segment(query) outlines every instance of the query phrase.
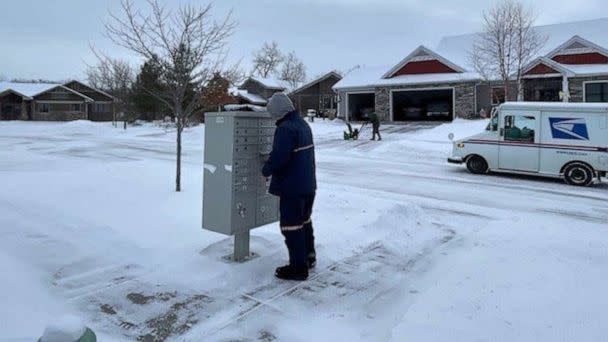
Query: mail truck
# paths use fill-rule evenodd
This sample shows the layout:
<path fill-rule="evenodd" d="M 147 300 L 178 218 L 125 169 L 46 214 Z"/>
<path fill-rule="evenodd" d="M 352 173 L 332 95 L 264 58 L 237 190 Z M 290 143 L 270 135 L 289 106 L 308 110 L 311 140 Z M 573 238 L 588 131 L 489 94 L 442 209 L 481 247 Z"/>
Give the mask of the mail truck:
<path fill-rule="evenodd" d="M 453 153 L 448 159 L 449 163 L 465 164 L 469 171 L 475 174 L 483 174 L 491 171 L 563 178 L 569 185 L 586 186 L 605 178 L 608 170 L 608 103 L 558 103 L 536 102 L 509 102 L 501 105 L 492 112 L 491 120 L 484 132 L 464 139 L 453 141 Z"/>

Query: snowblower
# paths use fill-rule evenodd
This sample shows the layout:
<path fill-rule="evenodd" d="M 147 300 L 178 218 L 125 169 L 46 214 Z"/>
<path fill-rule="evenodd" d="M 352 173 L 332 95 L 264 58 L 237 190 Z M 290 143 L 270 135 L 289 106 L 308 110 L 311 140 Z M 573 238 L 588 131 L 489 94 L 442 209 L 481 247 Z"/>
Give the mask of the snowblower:
<path fill-rule="evenodd" d="M 359 135 L 363 129 L 367 124 L 367 122 L 364 122 L 361 127 L 358 129 L 357 128 L 353 129 L 351 123 L 346 123 L 348 130 L 349 131 L 344 131 L 344 140 L 358 140 L 359 136 Z"/>

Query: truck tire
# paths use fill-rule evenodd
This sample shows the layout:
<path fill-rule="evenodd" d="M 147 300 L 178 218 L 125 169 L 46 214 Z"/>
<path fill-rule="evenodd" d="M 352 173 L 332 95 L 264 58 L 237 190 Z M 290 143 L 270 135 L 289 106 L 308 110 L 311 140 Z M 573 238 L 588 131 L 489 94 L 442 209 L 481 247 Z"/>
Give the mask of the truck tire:
<path fill-rule="evenodd" d="M 568 165 L 564 168 L 564 178 L 566 183 L 570 185 L 579 186 L 587 186 L 591 184 L 595 176 L 593 169 L 589 166 L 583 163 L 576 162 Z"/>
<path fill-rule="evenodd" d="M 487 173 L 488 169 L 488 165 L 484 158 L 481 158 L 483 157 L 476 155 L 472 155 L 474 156 L 468 157 L 466 162 L 466 166 L 469 171 L 474 174 L 483 174 Z"/>

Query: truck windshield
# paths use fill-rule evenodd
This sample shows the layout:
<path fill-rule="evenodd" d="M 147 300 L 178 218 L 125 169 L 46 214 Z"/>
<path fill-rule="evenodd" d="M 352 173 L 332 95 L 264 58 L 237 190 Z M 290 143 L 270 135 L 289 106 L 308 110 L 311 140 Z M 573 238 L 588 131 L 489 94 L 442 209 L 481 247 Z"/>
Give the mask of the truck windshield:
<path fill-rule="evenodd" d="M 496 108 L 494 108 L 491 113 L 491 119 L 489 123 L 486 128 L 487 131 L 497 131 L 498 129 L 498 112 Z"/>

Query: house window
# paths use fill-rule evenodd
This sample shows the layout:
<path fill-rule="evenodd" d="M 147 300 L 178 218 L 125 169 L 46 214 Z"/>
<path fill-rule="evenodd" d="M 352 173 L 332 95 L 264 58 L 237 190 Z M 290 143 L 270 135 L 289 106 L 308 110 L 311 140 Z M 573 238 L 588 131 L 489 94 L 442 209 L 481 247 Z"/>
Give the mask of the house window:
<path fill-rule="evenodd" d="M 106 103 L 95 103 L 95 112 L 100 113 L 105 113 L 110 112 L 110 105 Z"/>
<path fill-rule="evenodd" d="M 535 117 L 531 116 L 515 115 L 509 115 L 505 116 L 504 135 L 504 141 L 512 141 L 533 143 L 535 140 L 535 130 L 534 130 L 536 126 Z"/>
<path fill-rule="evenodd" d="M 71 111 L 73 111 L 77 112 L 81 111 L 81 104 L 79 103 L 72 103 L 70 107 Z"/>
<path fill-rule="evenodd" d="M 492 88 L 491 89 L 491 94 L 492 100 L 491 104 L 493 105 L 497 105 L 501 104 L 505 102 L 505 91 L 504 87 L 494 87 Z"/>
<path fill-rule="evenodd" d="M 48 103 L 39 103 L 37 104 L 38 108 L 38 112 L 43 113 L 48 113 L 50 110 L 50 104 Z"/>
<path fill-rule="evenodd" d="M 559 78 L 543 78 L 526 80 L 524 88 L 524 100 L 527 101 L 560 102 L 560 92 L 562 92 L 563 80 L 560 76 Z"/>
<path fill-rule="evenodd" d="M 585 102 L 608 102 L 608 82 L 596 82 L 590 83 L 585 84 Z"/>

